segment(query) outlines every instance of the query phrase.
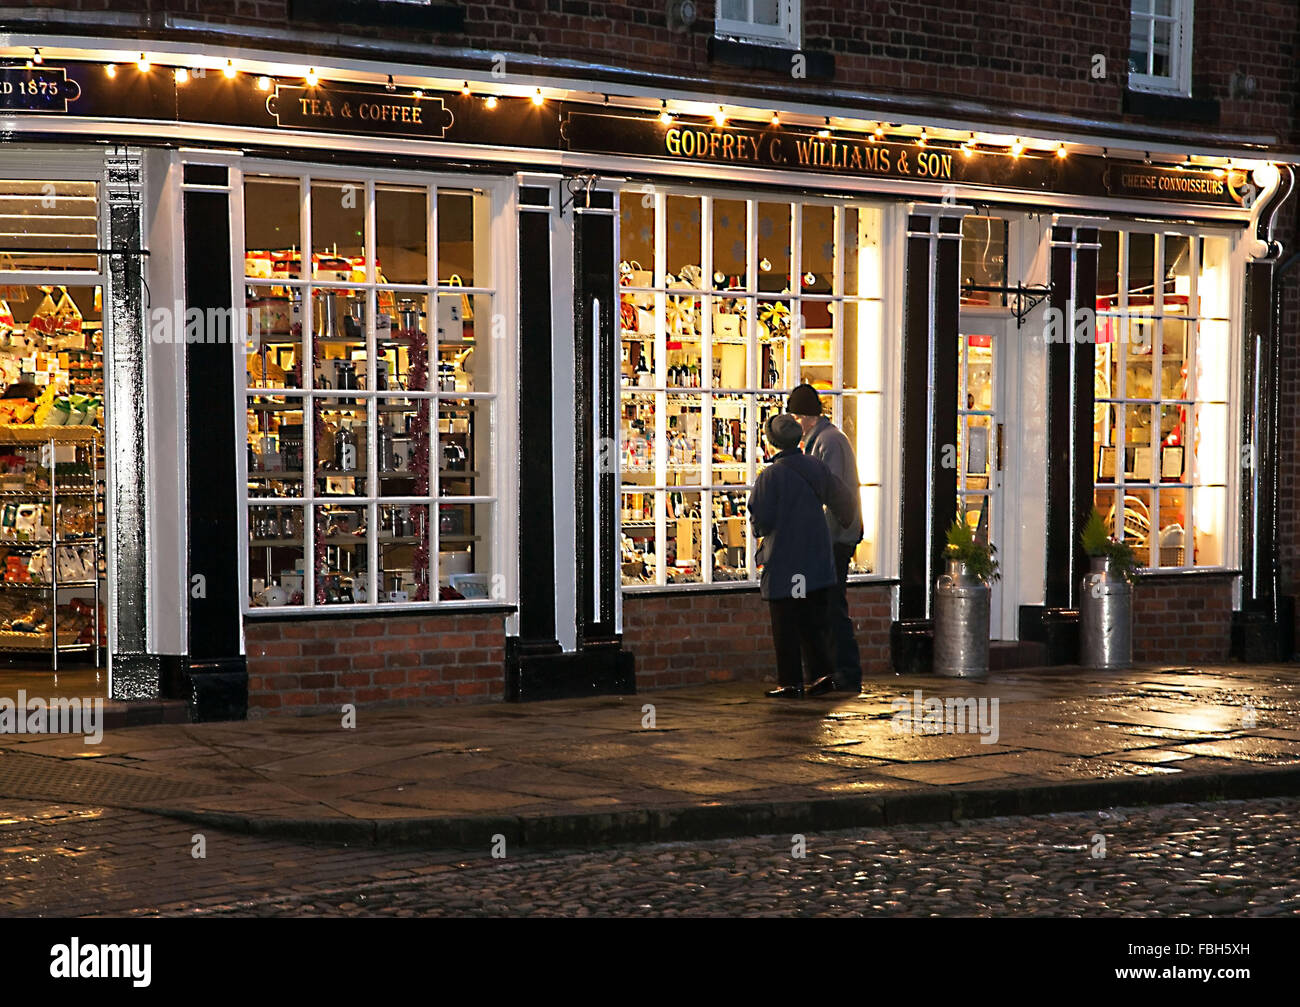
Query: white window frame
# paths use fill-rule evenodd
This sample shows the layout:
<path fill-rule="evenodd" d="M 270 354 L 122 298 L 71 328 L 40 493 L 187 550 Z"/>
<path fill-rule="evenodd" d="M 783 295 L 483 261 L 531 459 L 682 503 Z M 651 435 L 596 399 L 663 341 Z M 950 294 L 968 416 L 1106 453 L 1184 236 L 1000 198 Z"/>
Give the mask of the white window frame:
<path fill-rule="evenodd" d="M 1154 24 L 1163 23 L 1171 25 L 1169 55 L 1170 75 L 1159 75 L 1147 72 L 1129 72 L 1128 85 L 1129 90 L 1190 97 L 1192 80 L 1191 68 L 1193 44 L 1194 0 L 1171 0 L 1171 14 L 1167 16 L 1154 13 L 1156 0 L 1130 0 L 1130 34 L 1140 20 L 1146 26 L 1148 67 L 1153 63 Z"/>
<path fill-rule="evenodd" d="M 1164 237 L 1184 237 L 1198 242 L 1198 269 L 1191 276 L 1191 304 L 1196 310 L 1184 315 L 1165 315 L 1162 286 L 1155 284 L 1155 304 L 1137 316 L 1158 319 L 1170 318 L 1186 323 L 1195 354 L 1200 352 L 1202 322 L 1227 323 L 1227 403 L 1202 398 L 1194 365 L 1188 376 L 1188 392 L 1182 400 L 1164 397 L 1161 376 L 1153 365 L 1153 395 L 1138 398 L 1117 390 L 1096 401 L 1116 406 L 1121 420 L 1116 437 L 1123 439 L 1126 407 L 1158 407 L 1184 405 L 1192 409 L 1205 404 L 1226 406 L 1226 423 L 1223 431 L 1225 483 L 1198 482 L 1194 442 L 1185 444 L 1187 478 L 1181 483 L 1165 483 L 1155 471 L 1160 457 L 1153 458 L 1153 476 L 1145 482 L 1128 479 L 1117 456 L 1115 481 L 1099 482 L 1094 471 L 1094 493 L 1108 491 L 1121 500 L 1130 487 L 1149 493 L 1155 505 L 1149 537 L 1148 563 L 1140 567 L 1142 573 L 1220 573 L 1237 568 L 1240 562 L 1241 514 L 1233 502 L 1239 499 L 1241 473 L 1237 460 L 1243 421 L 1243 403 L 1240 396 L 1243 323 L 1236 306 L 1242 302 L 1243 253 L 1240 231 L 1111 218 L 1100 230 L 1120 233 L 1119 266 L 1125 287 L 1129 284 L 1129 241 L 1133 235 L 1154 235 L 1159 237 L 1153 271 L 1159 277 L 1164 271 Z M 1217 564 L 1195 564 L 1195 529 L 1197 489 L 1222 489 L 1226 498 L 1221 561 Z M 1199 288 L 1205 237 L 1229 240 L 1227 296 L 1227 317 L 1200 315 Z M 1159 492 L 1181 490 L 1186 494 L 1192 517 L 1184 531 L 1184 557 L 1181 565 L 1159 563 Z M 1097 312 L 1098 323 L 1112 315 L 1126 324 L 1134 315 L 1129 306 L 1128 289 L 1120 289 L 1114 311 Z M 1115 538 L 1125 538 L 1121 520 L 1116 522 Z M 1193 414 L 1193 430 L 1202 421 Z"/>
<path fill-rule="evenodd" d="M 433 371 L 426 392 L 384 393 L 350 389 L 347 396 L 369 402 L 384 395 L 405 399 L 426 398 L 436 401 L 486 400 L 490 405 L 485 427 L 492 468 L 483 474 L 492 492 L 487 495 L 441 497 L 436 456 L 431 455 L 429 496 L 417 500 L 430 506 L 431 597 L 426 601 L 380 602 L 377 596 L 377 535 L 367 533 L 369 590 L 366 603 L 315 603 L 312 510 L 324 499 L 334 505 L 375 509 L 382 504 L 402 505 L 417 498 L 380 496 L 374 471 L 368 474 L 366 496 L 323 497 L 314 490 L 306 494 L 308 474 L 304 472 L 304 495 L 292 498 L 258 498 L 248 492 L 246 421 L 249 395 L 284 395 L 286 390 L 249 390 L 245 356 L 247 313 L 239 310 L 240 339 L 231 341 L 236 357 L 236 433 L 238 445 L 240 611 L 246 615 L 302 614 L 355 615 L 411 610 L 447 610 L 516 604 L 518 584 L 517 481 L 510 474 L 517 471 L 517 339 L 492 354 L 491 391 L 440 392 Z M 246 286 L 257 285 L 245 277 L 244 182 L 250 175 L 298 179 L 301 200 L 300 225 L 305 233 L 309 225 L 309 193 L 314 182 L 361 182 L 365 188 L 366 215 L 373 233 L 375 185 L 419 186 L 433 193 L 443 189 L 479 190 L 488 201 L 486 243 L 492 283 L 488 286 L 452 286 L 439 283 L 432 221 L 437 209 L 430 210 L 430 282 L 422 285 L 375 283 L 373 255 L 368 255 L 368 283 L 309 280 L 309 268 L 298 280 L 276 281 L 282 285 L 363 289 L 410 287 L 418 295 L 487 294 L 492 297 L 493 315 L 511 320 L 505 332 L 517 332 L 516 287 L 508 279 L 516 274 L 517 203 L 514 185 L 507 177 L 425 173 L 283 161 L 249 159 L 231 176 L 232 268 L 236 306 L 242 306 Z M 251 604 L 248 534 L 250 508 L 266 505 L 304 508 L 304 604 L 295 606 L 256 607 Z M 491 505 L 491 520 L 483 540 L 490 545 L 492 567 L 488 572 L 491 598 L 440 601 L 438 509 L 445 502 Z M 307 387 L 287 391 L 307 404 L 329 396 L 329 392 Z M 308 461 L 315 452 L 310 438 L 304 438 Z M 429 332 L 430 352 L 436 355 L 436 332 Z M 304 348 L 311 318 L 304 314 Z M 310 421 L 309 407 L 304 409 L 304 424 Z"/>
<path fill-rule="evenodd" d="M 669 388 L 663 378 L 666 367 L 665 299 L 673 295 L 697 298 L 703 308 L 702 355 L 712 358 L 712 302 L 731 296 L 757 304 L 762 301 L 819 302 L 841 306 L 857 302 L 878 303 L 881 338 L 878 391 L 844 387 L 844 311 L 836 311 L 833 324 L 835 349 L 833 387 L 818 393 L 832 402 L 828 419 L 842 429 L 845 396 L 874 397 L 880 403 L 878 478 L 860 481 L 860 488 L 875 491 L 877 522 L 867 533 L 875 536 L 873 570 L 849 575 L 850 583 L 889 581 L 897 576 L 898 552 L 900 410 L 897 406 L 902 352 L 886 334 L 899 331 L 902 282 L 901 254 L 893 239 L 901 230 L 901 208 L 860 194 L 842 197 L 805 195 L 796 191 L 734 192 L 704 186 L 655 185 L 620 192 L 617 208 L 628 191 L 653 199 L 656 225 L 654 287 L 620 287 L 620 293 L 653 293 L 656 299 L 655 365 L 658 375 L 652 388 L 657 416 L 665 416 L 668 394 L 695 394 L 711 410 L 714 393 L 710 371 L 698 389 Z M 670 290 L 661 284 L 668 270 L 666 224 L 667 199 L 674 195 L 701 199 L 702 271 L 712 277 L 712 220 L 715 201 L 747 201 L 747 275 L 755 276 L 758 262 L 757 205 L 764 202 L 792 204 L 791 272 L 802 276 L 802 207 L 828 206 L 835 210 L 836 252 L 832 293 L 787 295 L 760 292 L 752 279 L 743 293 L 728 295 L 712 288 Z M 700 484 L 669 484 L 665 421 L 657 421 L 654 478 L 648 483 L 624 482 L 624 453 L 619 450 L 619 533 L 622 537 L 622 505 L 625 494 L 642 493 L 660 498 L 670 492 L 699 494 L 701 503 L 700 536 L 703 543 L 712 541 L 712 497 L 719 492 L 751 493 L 756 475 L 765 466 L 759 457 L 762 433 L 751 421 L 747 427 L 746 480 L 734 484 L 713 480 L 711 451 L 702 453 Z M 655 503 L 656 564 L 653 583 L 620 584 L 624 594 L 752 589 L 760 584 L 755 558 L 758 542 L 746 518 L 746 565 L 756 573 L 752 579 L 713 580 L 712 549 L 702 549 L 699 582 L 668 583 L 665 552 L 658 548 L 670 535 L 663 506 Z M 879 212 L 880 271 L 878 296 L 844 293 L 845 211 L 852 209 Z M 759 340 L 755 310 L 746 313 L 747 366 L 752 387 L 722 393 L 743 395 L 753 403 L 771 394 L 784 400 L 801 379 L 802 336 L 793 331 L 790 387 L 773 392 L 756 381 Z M 615 256 L 622 261 L 621 223 Z M 632 389 L 620 385 L 620 423 L 623 395 Z"/>
<path fill-rule="evenodd" d="M 721 15 L 722 3 L 718 0 L 717 6 L 718 14 L 715 20 L 715 36 L 722 38 L 731 38 L 754 43 L 781 45 L 798 48 L 801 44 L 802 8 L 801 0 L 778 0 L 778 11 L 779 23 L 774 26 L 756 24 L 753 20 L 753 0 L 744 0 L 750 13 L 750 18 L 746 20 L 728 19 Z"/>

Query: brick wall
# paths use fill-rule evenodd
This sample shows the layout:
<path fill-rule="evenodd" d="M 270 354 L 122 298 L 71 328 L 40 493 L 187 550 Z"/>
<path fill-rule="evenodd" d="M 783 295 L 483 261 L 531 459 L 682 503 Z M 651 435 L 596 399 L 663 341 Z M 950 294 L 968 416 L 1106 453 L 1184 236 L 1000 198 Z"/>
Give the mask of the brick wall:
<path fill-rule="evenodd" d="M 835 87 L 866 93 L 959 96 L 968 101 L 1121 121 L 1129 26 L 1129 0 L 1097 0 L 1076 4 L 1043 4 L 1026 0 L 909 0 L 900 3 L 883 0 L 805 0 L 803 13 L 804 49 L 835 53 Z M 819 81 L 792 79 L 787 72 L 738 69 L 711 62 L 707 50 L 715 15 L 715 2 L 699 0 L 696 25 L 680 32 L 668 26 L 668 0 L 504 0 L 465 3 L 465 31 L 456 35 L 341 26 L 348 36 L 386 38 L 414 45 L 434 45 L 586 62 L 678 78 L 712 79 L 722 85 L 777 84 L 793 97 L 802 91 L 813 98 L 827 86 Z M 1296 140 L 1293 99 L 1300 77 L 1294 53 L 1300 48 L 1300 7 L 1292 0 L 1196 0 L 1193 65 L 1195 94 L 1222 102 L 1222 122 L 1207 132 L 1270 132 Z M 324 32 L 329 26 L 288 22 L 288 0 L 69 0 L 52 6 L 48 0 L 3 0 L 6 8 L 31 11 L 30 22 L 43 27 L 46 9 L 71 10 L 88 19 L 105 10 L 135 15 L 145 36 L 167 35 L 163 15 L 208 22 Z M 1231 98 L 1230 81 L 1235 70 L 1256 78 L 1255 94 Z M 1096 53 L 1106 57 L 1106 77 L 1094 80 L 1090 73 Z"/>
<path fill-rule="evenodd" d="M 1228 657 L 1232 611 L 1232 577 L 1196 576 L 1195 577 L 1141 578 L 1135 589 L 1133 607 L 1134 661 L 1177 665 L 1224 662 Z"/>
<path fill-rule="evenodd" d="M 624 646 L 635 654 L 638 690 L 690 685 L 714 681 L 775 681 L 775 663 L 768 607 L 755 590 L 737 590 L 706 594 L 627 595 L 624 599 Z M 879 674 L 889 671 L 890 588 L 878 585 L 864 585 L 850 588 L 850 608 L 860 645 L 864 675 Z"/>
<path fill-rule="evenodd" d="M 302 714 L 337 711 L 344 703 L 400 705 L 410 701 L 481 702 L 502 698 L 504 681 L 504 615 L 482 613 L 297 620 L 248 619 L 245 623 L 249 677 L 249 718 L 286 713 Z"/>

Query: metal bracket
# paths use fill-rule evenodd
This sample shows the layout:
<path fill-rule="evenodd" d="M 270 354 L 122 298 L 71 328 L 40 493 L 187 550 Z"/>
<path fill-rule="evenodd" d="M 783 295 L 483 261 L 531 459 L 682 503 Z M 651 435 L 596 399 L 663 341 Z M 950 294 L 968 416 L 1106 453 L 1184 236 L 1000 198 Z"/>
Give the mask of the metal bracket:
<path fill-rule="evenodd" d="M 585 192 L 587 205 L 590 206 L 590 194 L 600 177 L 593 173 L 581 173 L 573 175 L 564 176 L 563 184 L 569 195 L 561 200 L 560 215 L 563 216 L 566 208 L 572 205 L 576 206 L 577 198 L 579 191 Z"/>
<path fill-rule="evenodd" d="M 1023 326 L 1024 318 L 1052 294 L 1053 284 L 1049 282 L 1046 286 L 1004 285 L 1000 286 L 963 284 L 961 288 L 962 293 L 977 292 L 1000 293 L 1014 298 L 1014 305 L 1011 310 L 1019 328 Z"/>

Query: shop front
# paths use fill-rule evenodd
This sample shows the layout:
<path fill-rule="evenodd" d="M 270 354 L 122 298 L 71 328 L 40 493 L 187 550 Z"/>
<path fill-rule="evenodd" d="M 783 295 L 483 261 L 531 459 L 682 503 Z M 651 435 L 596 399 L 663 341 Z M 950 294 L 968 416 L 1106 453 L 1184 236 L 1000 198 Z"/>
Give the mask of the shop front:
<path fill-rule="evenodd" d="M 56 83 L 75 98 L 55 107 L 41 90 L 13 113 L 26 153 L 2 154 L 20 239 L 0 283 L 50 295 L 10 299 L 13 331 L 27 335 L 8 384 L 34 379 L 33 412 L 10 427 L 64 427 L 44 460 L 103 469 L 84 486 L 97 529 L 84 531 L 69 500 L 48 503 L 66 548 L 91 551 L 54 592 L 49 620 L 87 617 L 76 638 L 119 700 L 185 699 L 196 719 L 334 710 L 347 703 L 544 698 L 769 675 L 772 657 L 746 497 L 766 458 L 761 426 L 800 382 L 812 384 L 856 451 L 865 532 L 850 563 L 850 604 L 867 674 L 928 668 L 934 583 L 945 528 L 961 517 L 1003 557 L 990 632 L 1009 662 L 1076 661 L 1081 527 L 1093 505 L 1140 556 L 1135 638 L 1139 660 L 1223 660 L 1234 636 L 1243 652 L 1288 652 L 1286 604 L 1271 565 L 1277 406 L 1273 218 L 1293 187 L 1293 168 L 1216 152 L 1168 163 L 1082 141 L 1044 146 L 967 130 L 839 123 L 732 107 L 716 118 L 639 99 L 469 83 L 414 70 L 399 87 L 370 67 L 289 76 L 286 58 L 192 73 L 195 58 L 47 51 L 43 66 L 5 69 L 14 84 Z M 15 490 L 43 492 L 37 460 L 6 460 Z M 46 183 L 79 208 L 39 216 Z"/>

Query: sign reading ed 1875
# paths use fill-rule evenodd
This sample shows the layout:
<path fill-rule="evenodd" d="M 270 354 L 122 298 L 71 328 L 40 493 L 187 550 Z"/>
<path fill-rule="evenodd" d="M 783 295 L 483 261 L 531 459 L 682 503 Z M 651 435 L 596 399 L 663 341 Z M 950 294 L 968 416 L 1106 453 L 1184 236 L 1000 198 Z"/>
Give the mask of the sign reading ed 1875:
<path fill-rule="evenodd" d="M 76 100 L 80 95 L 80 88 L 76 81 L 67 78 L 63 68 L 14 67 L 0 67 L 0 111 L 13 112 L 66 114 L 69 110 L 68 103 Z"/>

